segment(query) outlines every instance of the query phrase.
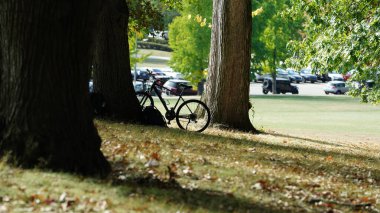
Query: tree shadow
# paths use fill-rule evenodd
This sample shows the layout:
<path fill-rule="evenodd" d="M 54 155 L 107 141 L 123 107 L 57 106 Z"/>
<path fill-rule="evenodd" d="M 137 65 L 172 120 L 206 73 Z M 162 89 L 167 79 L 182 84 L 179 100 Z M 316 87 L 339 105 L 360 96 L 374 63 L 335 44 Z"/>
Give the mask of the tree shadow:
<path fill-rule="evenodd" d="M 197 137 L 204 140 L 205 137 L 211 141 L 218 141 L 218 143 L 228 143 L 238 145 L 262 147 L 270 148 L 276 150 L 296 151 L 301 153 L 308 154 L 308 153 L 313 154 L 319 155 L 325 157 L 332 155 L 344 156 L 349 159 L 364 159 L 372 161 L 380 161 L 380 158 L 373 157 L 357 154 L 345 153 L 336 151 L 317 149 L 310 147 L 291 146 L 287 145 L 273 144 L 269 144 L 247 139 L 233 138 L 235 137 L 206 134 L 193 134 L 192 138 L 193 137 Z M 343 145 L 338 145 L 333 143 L 320 140 L 316 140 L 299 137 L 293 137 L 291 135 L 290 138 L 304 140 L 307 142 L 317 143 L 317 144 L 334 146 L 343 147 Z M 289 137 L 289 136 L 278 134 L 280 135 L 271 134 L 274 136 Z M 355 147 L 356 150 L 360 148 Z M 365 150 L 367 149 L 362 149 Z"/>
<path fill-rule="evenodd" d="M 180 134 L 191 134 L 192 137 L 203 141 L 208 140 L 215 142 L 216 141 L 221 144 L 226 143 L 241 146 L 246 146 L 271 149 L 280 153 L 283 151 L 301 153 L 305 158 L 295 164 L 290 164 L 295 160 L 291 157 L 269 156 L 262 160 L 284 165 L 291 167 L 301 167 L 312 174 L 322 172 L 322 173 L 326 172 L 320 161 L 313 160 L 308 157 L 311 155 L 320 156 L 322 160 L 332 156 L 338 158 L 342 158 L 346 160 L 353 160 L 370 162 L 374 165 L 380 165 L 380 158 L 375 157 L 345 152 L 334 151 L 327 149 L 318 149 L 310 147 L 294 146 L 275 144 L 262 143 L 262 142 L 246 139 L 235 138 L 230 136 L 224 136 L 207 134 L 197 133 L 188 133 L 178 130 L 171 129 L 170 131 L 178 132 Z M 345 167 L 344 174 L 353 174 L 360 179 L 365 176 L 356 174 L 357 170 L 360 167 L 354 165 L 333 161 L 336 166 Z M 380 170 L 372 167 L 362 168 L 361 169 L 372 173 L 373 178 L 376 182 L 376 185 L 380 184 Z M 295 139 L 306 140 L 304 141 L 309 142 L 324 145 L 343 147 L 345 145 L 337 145 L 333 143 L 319 140 L 308 139 L 304 139 L 300 137 L 295 137 Z M 288 137 L 289 136 L 278 134 L 280 135 L 275 135 L 274 136 Z"/>
<path fill-rule="evenodd" d="M 224 212 L 271 212 L 275 213 L 284 212 L 288 212 L 287 210 L 261 205 L 253 202 L 246 198 L 239 198 L 230 193 L 219 191 L 203 189 L 190 189 L 184 188 L 175 180 L 164 181 L 148 176 L 146 177 L 141 177 L 131 178 L 126 180 L 113 182 L 115 185 L 120 186 L 120 191 L 121 195 L 128 197 L 136 195 L 146 197 L 147 199 L 152 198 L 163 203 L 174 204 L 179 206 L 184 205 L 192 211 L 203 209 L 207 211 Z"/>
<path fill-rule="evenodd" d="M 284 134 L 278 133 L 266 132 L 262 132 L 259 134 L 265 135 L 269 135 L 279 137 L 284 137 L 298 140 L 302 140 L 304 141 L 313 143 L 318 144 L 334 146 L 338 147 L 342 147 L 343 145 L 331 142 L 329 142 L 321 140 L 315 139 L 311 139 L 306 137 L 302 137 L 291 135 Z"/>

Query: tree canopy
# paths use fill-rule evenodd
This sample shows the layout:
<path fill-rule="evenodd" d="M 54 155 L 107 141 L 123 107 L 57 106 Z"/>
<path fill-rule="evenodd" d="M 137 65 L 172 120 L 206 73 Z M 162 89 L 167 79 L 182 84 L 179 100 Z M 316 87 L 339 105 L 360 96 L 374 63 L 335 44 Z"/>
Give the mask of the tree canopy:
<path fill-rule="evenodd" d="M 183 8 L 180 12 L 181 16 L 176 17 L 173 22 L 169 26 L 169 36 L 170 38 L 169 43 L 173 51 L 172 57 L 170 61 L 170 64 L 173 69 L 182 73 L 190 80 L 194 83 L 198 83 L 201 79 L 205 77 L 204 71 L 208 66 L 208 59 L 210 48 L 211 30 L 212 0 L 203 1 L 201 0 L 185 0 L 183 3 Z"/>
<path fill-rule="evenodd" d="M 287 47 L 287 43 L 292 40 L 299 40 L 301 37 L 299 32 L 302 27 L 302 19 L 297 16 L 294 17 L 284 16 L 284 12 L 288 10 L 291 6 L 291 1 L 287 0 L 272 0 L 268 1 L 264 0 L 253 0 L 253 11 L 261 11 L 253 17 L 252 53 L 252 66 L 257 69 L 264 68 L 268 72 L 274 72 L 279 62 L 283 62 L 293 54 Z"/>
<path fill-rule="evenodd" d="M 363 85 L 354 87 L 351 94 L 357 96 L 361 96 L 363 101 L 374 103 L 380 103 L 379 71 L 380 61 L 379 54 L 380 56 L 380 10 L 378 1 L 366 0 L 338 0 L 334 1 L 320 0 L 296 0 L 289 14 L 292 16 L 297 15 L 302 15 L 305 20 L 305 33 L 303 41 L 291 43 L 291 46 L 296 54 L 287 62 L 296 66 L 310 66 L 316 71 L 326 72 L 334 70 L 343 73 L 345 73 L 351 70 L 356 70 L 351 81 L 362 83 L 366 81 L 371 80 L 375 82 L 375 86 L 371 89 Z"/>

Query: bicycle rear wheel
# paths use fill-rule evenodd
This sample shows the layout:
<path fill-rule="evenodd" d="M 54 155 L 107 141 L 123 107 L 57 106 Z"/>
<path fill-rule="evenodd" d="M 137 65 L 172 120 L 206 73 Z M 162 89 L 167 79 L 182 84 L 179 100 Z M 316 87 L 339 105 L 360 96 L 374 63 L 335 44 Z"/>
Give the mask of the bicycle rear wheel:
<path fill-rule="evenodd" d="M 201 132 L 205 130 L 208 126 L 210 122 L 210 111 L 206 104 L 198 100 L 189 100 L 184 102 L 183 102 L 179 107 L 176 114 L 176 121 L 178 125 L 180 128 L 188 131 Z"/>
<path fill-rule="evenodd" d="M 146 92 L 136 92 L 136 95 L 138 100 L 141 107 L 143 108 L 147 106 L 154 106 L 153 97 L 152 99 L 151 95 Z"/>

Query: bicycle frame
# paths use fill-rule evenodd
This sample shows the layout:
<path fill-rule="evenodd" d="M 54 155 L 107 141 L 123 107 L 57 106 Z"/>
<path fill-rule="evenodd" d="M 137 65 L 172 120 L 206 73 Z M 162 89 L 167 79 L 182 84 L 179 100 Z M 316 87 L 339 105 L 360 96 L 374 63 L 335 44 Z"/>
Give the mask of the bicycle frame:
<path fill-rule="evenodd" d="M 185 88 L 183 88 L 179 96 L 175 105 L 170 110 L 167 106 L 165 101 L 162 97 L 157 87 L 161 87 L 159 88 L 164 89 L 170 90 L 169 89 L 165 87 L 158 84 L 157 81 L 153 81 L 153 83 L 150 89 L 149 90 L 150 95 L 152 91 L 152 90 L 156 93 L 159 98 L 159 99 L 163 105 L 166 111 L 167 112 L 174 111 L 177 107 L 180 101 L 180 100 L 185 101 L 182 97 L 182 95 L 184 91 Z"/>

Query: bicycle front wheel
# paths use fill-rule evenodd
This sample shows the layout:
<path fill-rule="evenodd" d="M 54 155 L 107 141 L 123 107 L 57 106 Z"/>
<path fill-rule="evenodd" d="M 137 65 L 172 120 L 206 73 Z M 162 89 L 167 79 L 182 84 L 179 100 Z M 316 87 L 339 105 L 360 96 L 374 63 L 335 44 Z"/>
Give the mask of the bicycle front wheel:
<path fill-rule="evenodd" d="M 183 102 L 179 107 L 176 114 L 176 121 L 178 125 L 180 128 L 188 131 L 201 132 L 205 130 L 208 126 L 210 122 L 210 111 L 206 104 L 198 100 L 189 100 L 184 102 Z"/>
<path fill-rule="evenodd" d="M 136 95 L 138 100 L 141 107 L 143 108 L 147 106 L 154 106 L 153 97 L 152 99 L 151 95 L 146 92 L 136 92 Z"/>

